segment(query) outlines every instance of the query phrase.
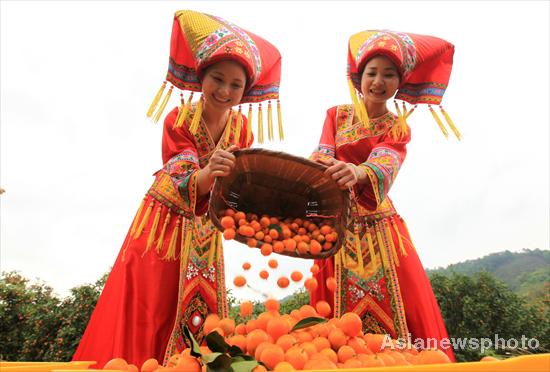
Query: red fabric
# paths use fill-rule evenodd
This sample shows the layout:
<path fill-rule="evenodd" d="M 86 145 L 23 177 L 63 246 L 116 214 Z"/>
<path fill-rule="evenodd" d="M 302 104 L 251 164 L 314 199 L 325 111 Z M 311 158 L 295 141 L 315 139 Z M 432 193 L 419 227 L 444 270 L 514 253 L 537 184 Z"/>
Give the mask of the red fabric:
<path fill-rule="evenodd" d="M 128 234 L 106 282 L 102 293 L 72 360 L 89 360 L 98 362 L 96 368 L 102 368 L 105 363 L 115 357 L 120 357 L 139 367 L 149 358 L 162 360 L 168 339 L 171 333 L 176 312 L 179 275 L 179 260 L 173 261 L 161 260 L 153 248 L 142 257 L 145 248 L 148 235 L 143 233 L 136 241 Z M 150 230 L 153 221 L 151 217 L 144 231 Z M 176 222 L 175 218 L 171 220 L 169 231 L 171 231 Z M 148 197 L 146 202 L 147 206 L 152 199 Z M 124 261 L 121 259 L 124 251 Z M 162 221 L 165 215 L 161 215 Z"/>

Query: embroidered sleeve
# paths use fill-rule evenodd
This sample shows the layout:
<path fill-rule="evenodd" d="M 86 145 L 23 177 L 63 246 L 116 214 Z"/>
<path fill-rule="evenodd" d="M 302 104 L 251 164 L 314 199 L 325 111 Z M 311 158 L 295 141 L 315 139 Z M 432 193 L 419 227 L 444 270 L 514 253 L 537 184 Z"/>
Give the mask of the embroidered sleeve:
<path fill-rule="evenodd" d="M 369 181 L 367 184 L 355 185 L 354 190 L 358 203 L 370 210 L 376 210 L 386 197 L 406 156 L 406 145 L 410 140 L 410 129 L 409 134 L 398 140 L 392 139 L 390 135 L 386 134 L 382 137 L 381 142 L 374 147 L 366 161 L 359 165 L 367 174 Z"/>
<path fill-rule="evenodd" d="M 194 137 L 188 130 L 186 126 L 179 128 L 173 128 L 173 124 L 177 116 L 177 107 L 165 119 L 163 135 L 163 146 L 162 151 L 164 164 L 164 169 L 168 174 L 173 185 L 182 198 L 184 203 L 181 207 L 188 210 L 195 215 L 200 215 L 206 212 L 208 204 L 208 197 L 197 198 L 197 173 L 200 169 L 198 151 Z"/>
<path fill-rule="evenodd" d="M 318 159 L 322 159 L 335 158 L 335 142 L 336 128 L 335 124 L 336 112 L 335 108 L 330 108 L 332 109 L 327 110 L 327 116 L 326 116 L 319 144 L 310 156 L 310 160 L 317 161 Z"/>

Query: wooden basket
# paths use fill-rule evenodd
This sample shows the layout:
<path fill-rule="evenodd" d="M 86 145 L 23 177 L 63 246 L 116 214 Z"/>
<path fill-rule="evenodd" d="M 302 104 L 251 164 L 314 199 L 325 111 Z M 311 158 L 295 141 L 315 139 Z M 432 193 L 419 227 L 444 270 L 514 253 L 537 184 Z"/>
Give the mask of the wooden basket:
<path fill-rule="evenodd" d="M 327 167 L 304 158 L 281 152 L 277 152 L 264 149 L 245 149 L 235 151 L 236 165 L 230 176 L 216 179 L 210 200 L 209 209 L 210 217 L 216 227 L 223 231 L 220 220 L 224 211 L 229 207 L 240 211 L 254 213 L 260 216 L 264 214 L 275 217 L 286 218 L 310 218 L 321 217 L 332 222 L 339 237 L 332 248 L 316 255 L 285 251 L 278 254 L 304 258 L 324 258 L 332 256 L 337 252 L 343 241 L 349 206 L 349 191 L 339 189 L 337 183 L 323 175 Z M 248 238 L 237 233 L 234 239 L 247 245 Z"/>

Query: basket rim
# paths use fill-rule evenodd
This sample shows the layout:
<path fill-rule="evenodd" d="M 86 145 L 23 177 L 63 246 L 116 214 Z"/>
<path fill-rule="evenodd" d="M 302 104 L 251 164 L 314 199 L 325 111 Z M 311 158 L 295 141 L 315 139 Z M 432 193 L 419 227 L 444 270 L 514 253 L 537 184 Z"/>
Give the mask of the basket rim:
<path fill-rule="evenodd" d="M 312 168 L 322 173 L 328 168 L 328 166 L 315 162 L 303 157 L 283 152 L 260 148 L 249 148 L 245 149 L 240 149 L 233 152 L 234 156 L 237 158 L 244 156 L 263 155 L 267 155 L 299 163 L 306 167 Z M 338 231 L 338 238 L 334 245 L 328 250 L 324 250 L 317 254 L 313 255 L 309 253 L 304 254 L 295 252 L 284 251 L 282 252 L 272 252 L 277 254 L 304 259 L 325 259 L 334 256 L 345 243 L 345 235 L 344 228 L 341 224 L 340 220 L 345 217 L 346 213 L 342 212 L 341 216 L 335 220 L 335 227 Z M 211 193 L 208 210 L 211 220 L 218 230 L 223 231 L 220 219 L 217 214 L 214 205 L 214 200 L 218 195 L 222 193 L 222 184 L 224 178 L 216 177 Z M 349 209 L 349 189 L 342 190 L 336 186 L 342 195 L 342 199 L 345 206 Z M 237 231 L 234 240 L 240 243 L 248 246 L 247 242 L 249 238 L 241 235 Z M 258 241 L 256 248 L 260 248 L 263 242 Z M 319 218 L 316 216 L 303 216 L 303 218 Z M 229 205 L 225 208 L 231 208 Z"/>

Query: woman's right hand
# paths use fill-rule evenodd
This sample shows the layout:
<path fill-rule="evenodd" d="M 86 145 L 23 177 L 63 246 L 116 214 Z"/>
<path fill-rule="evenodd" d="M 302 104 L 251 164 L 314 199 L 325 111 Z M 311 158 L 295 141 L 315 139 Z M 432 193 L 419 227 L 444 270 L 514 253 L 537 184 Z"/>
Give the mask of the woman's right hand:
<path fill-rule="evenodd" d="M 216 177 L 224 177 L 230 174 L 234 167 L 236 158 L 232 153 L 240 148 L 234 145 L 233 145 L 225 150 L 219 149 L 212 154 L 207 165 L 198 172 L 198 191 L 201 196 L 209 192 L 212 185 Z"/>
<path fill-rule="evenodd" d="M 335 181 L 338 185 L 340 189 L 346 189 L 352 187 L 357 183 L 363 183 L 366 178 L 366 174 L 363 170 L 352 163 L 348 163 L 332 158 L 328 159 L 318 159 L 318 162 L 329 167 L 325 171 L 325 175 Z"/>

